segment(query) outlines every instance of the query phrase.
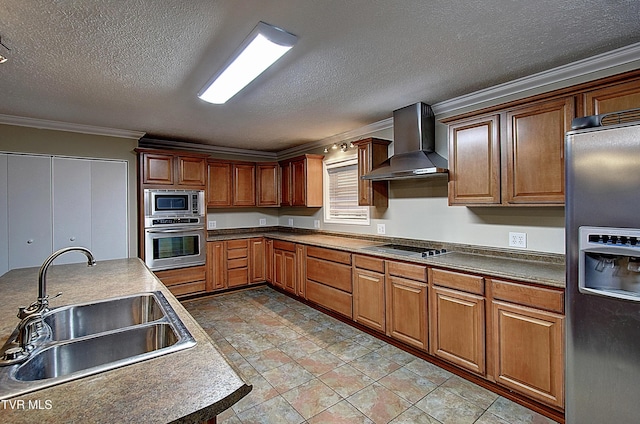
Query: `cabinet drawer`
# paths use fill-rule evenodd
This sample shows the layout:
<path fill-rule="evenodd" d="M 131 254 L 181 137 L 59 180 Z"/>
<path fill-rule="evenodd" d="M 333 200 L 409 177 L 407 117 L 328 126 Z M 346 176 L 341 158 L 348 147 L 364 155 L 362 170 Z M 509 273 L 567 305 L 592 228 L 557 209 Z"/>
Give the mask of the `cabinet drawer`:
<path fill-rule="evenodd" d="M 294 252 L 295 250 L 295 243 L 291 242 L 284 241 L 278 240 L 274 240 L 273 243 L 273 248 L 276 249 Z"/>
<path fill-rule="evenodd" d="M 352 293 L 352 278 L 351 267 L 346 265 L 341 264 L 308 257 L 306 261 L 306 274 L 308 279 L 316 281 L 349 293 Z"/>
<path fill-rule="evenodd" d="M 246 258 L 231 259 L 227 261 L 227 267 L 228 269 L 247 268 L 248 266 L 248 258 L 244 257 Z"/>
<path fill-rule="evenodd" d="M 365 256 L 355 255 L 353 256 L 354 263 L 357 268 L 365 269 L 381 273 L 384 273 L 384 260 L 377 258 Z"/>
<path fill-rule="evenodd" d="M 426 266 L 392 261 L 387 261 L 387 268 L 390 275 L 392 275 L 424 282 L 427 282 L 427 270 Z"/>
<path fill-rule="evenodd" d="M 181 296 L 193 294 L 203 292 L 206 290 L 206 285 L 205 281 L 195 281 L 192 282 L 175 285 L 168 287 L 171 293 L 175 296 Z"/>
<path fill-rule="evenodd" d="M 498 299 L 532 307 L 560 313 L 564 313 L 564 291 L 526 285 L 497 280 L 491 280 L 492 286 L 492 295 L 494 299 Z"/>
<path fill-rule="evenodd" d="M 315 257 L 329 261 L 336 262 L 348 265 L 351 265 L 351 255 L 350 253 L 334 250 L 309 246 L 307 249 L 307 256 Z"/>
<path fill-rule="evenodd" d="M 484 280 L 482 277 L 443 270 L 437 269 L 431 269 L 431 275 L 430 280 L 432 284 L 459 290 L 480 295 L 484 295 Z"/>
<path fill-rule="evenodd" d="M 346 316 L 352 320 L 352 295 L 319 283 L 307 280 L 306 285 L 306 291 L 307 299 L 313 302 Z"/>
<path fill-rule="evenodd" d="M 228 281 L 228 286 L 231 287 L 248 284 L 249 279 L 248 268 L 244 267 L 246 268 L 229 269 L 227 273 Z"/>
<path fill-rule="evenodd" d="M 230 240 L 226 241 L 227 249 L 248 249 L 249 245 L 249 239 L 241 239 L 239 240 Z"/>
<path fill-rule="evenodd" d="M 160 271 L 156 271 L 155 274 L 166 286 L 170 286 L 197 281 L 205 280 L 206 266 L 200 266 L 183 268 Z"/>

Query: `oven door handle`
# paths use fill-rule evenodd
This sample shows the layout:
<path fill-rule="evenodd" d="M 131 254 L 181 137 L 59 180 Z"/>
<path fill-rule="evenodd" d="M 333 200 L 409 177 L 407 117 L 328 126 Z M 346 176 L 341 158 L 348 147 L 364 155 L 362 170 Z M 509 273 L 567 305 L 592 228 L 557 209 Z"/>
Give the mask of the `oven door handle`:
<path fill-rule="evenodd" d="M 160 233 L 158 234 L 167 233 L 181 233 L 186 232 L 199 231 L 204 230 L 204 227 L 181 227 L 183 228 L 165 229 L 146 229 L 146 232 L 151 233 Z"/>

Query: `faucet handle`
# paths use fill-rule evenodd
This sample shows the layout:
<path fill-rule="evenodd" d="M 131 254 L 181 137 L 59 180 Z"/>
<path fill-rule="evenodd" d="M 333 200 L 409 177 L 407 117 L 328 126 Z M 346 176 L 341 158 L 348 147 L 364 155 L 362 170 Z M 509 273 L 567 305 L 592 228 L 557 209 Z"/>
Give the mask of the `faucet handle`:
<path fill-rule="evenodd" d="M 31 304 L 27 307 L 19 307 L 19 311 L 17 317 L 21 319 L 23 319 L 32 314 L 38 311 L 39 307 L 39 302 L 37 301 Z"/>

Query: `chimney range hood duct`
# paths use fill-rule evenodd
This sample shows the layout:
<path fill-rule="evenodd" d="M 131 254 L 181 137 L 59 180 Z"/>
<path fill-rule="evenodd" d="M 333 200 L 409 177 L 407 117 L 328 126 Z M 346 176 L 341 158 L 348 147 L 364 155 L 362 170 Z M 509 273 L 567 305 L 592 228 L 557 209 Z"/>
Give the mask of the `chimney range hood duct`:
<path fill-rule="evenodd" d="M 434 114 L 430 106 L 424 103 L 416 103 L 393 112 L 394 141 L 393 139 L 394 155 L 367 174 L 360 178 L 374 181 L 443 176 L 448 176 L 447 160 L 435 152 L 435 123 Z"/>

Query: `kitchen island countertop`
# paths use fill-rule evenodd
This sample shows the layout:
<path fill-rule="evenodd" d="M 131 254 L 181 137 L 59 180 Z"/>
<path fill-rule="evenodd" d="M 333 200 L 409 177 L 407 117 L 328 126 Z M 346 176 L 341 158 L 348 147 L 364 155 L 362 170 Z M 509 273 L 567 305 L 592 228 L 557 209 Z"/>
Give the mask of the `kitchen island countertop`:
<path fill-rule="evenodd" d="M 49 269 L 47 281 L 48 292 L 52 297 L 60 291 L 63 295 L 51 300 L 49 305 L 53 307 L 158 290 L 162 292 L 197 342 L 193 347 L 148 360 L 18 396 L 9 400 L 21 400 L 25 403 L 0 401 L 0 421 L 4 423 L 65 422 L 121 423 L 126 422 L 164 423 L 169 422 L 200 423 L 211 419 L 244 397 L 251 389 L 218 350 L 212 340 L 168 290 L 146 267 L 139 259 L 124 259 L 98 262 L 93 268 L 85 264 L 57 265 Z M 19 306 L 27 306 L 37 298 L 38 267 L 11 270 L 0 278 L 0 342 L 4 343 L 18 323 L 16 316 Z"/>

